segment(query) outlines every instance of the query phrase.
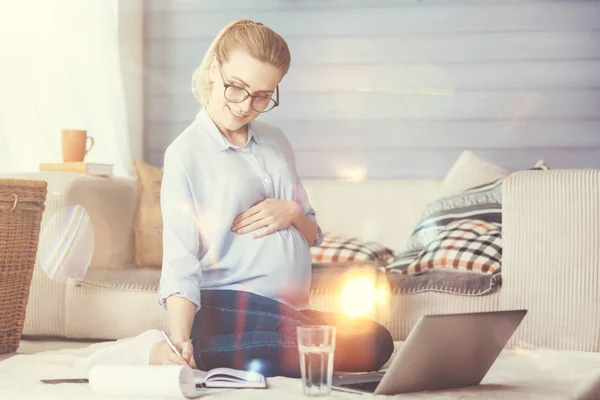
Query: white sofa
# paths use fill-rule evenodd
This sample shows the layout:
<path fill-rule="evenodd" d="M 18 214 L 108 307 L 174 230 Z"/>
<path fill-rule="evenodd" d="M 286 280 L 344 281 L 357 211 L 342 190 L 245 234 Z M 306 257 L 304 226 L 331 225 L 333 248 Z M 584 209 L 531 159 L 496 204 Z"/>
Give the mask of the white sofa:
<path fill-rule="evenodd" d="M 511 341 L 511 346 L 600 352 L 600 170 L 552 170 L 543 172 L 522 171 L 511 175 L 503 184 L 503 286 L 493 294 L 481 296 L 463 296 L 434 292 L 411 294 L 392 294 L 388 300 L 378 305 L 371 315 L 389 328 L 396 340 L 403 340 L 420 315 L 427 314 L 468 312 L 520 308 L 527 308 L 529 313 Z M 68 236 L 51 221 L 56 214 L 85 209 L 94 233 L 94 248 L 89 268 L 83 280 L 70 279 L 67 283 L 53 281 L 38 267 L 34 273 L 23 333 L 28 336 L 54 336 L 72 338 L 114 339 L 132 336 L 148 329 L 166 328 L 166 313 L 157 305 L 156 292 L 160 270 L 134 267 L 133 222 L 137 200 L 137 183 L 134 179 L 106 178 L 51 172 L 10 176 L 48 181 L 48 197 L 42 227 L 45 243 L 41 243 L 38 258 L 42 263 L 52 257 L 65 262 L 69 256 Z M 328 180 L 303 180 L 323 230 L 378 241 L 397 250 L 405 243 L 414 228 L 425 205 L 437 196 L 440 181 L 424 180 L 370 180 L 355 182 Z M 311 293 L 311 306 L 322 310 L 340 310 L 339 293 L 327 290 L 318 290 Z M 51 253 L 58 249 L 64 252 L 62 259 Z"/>

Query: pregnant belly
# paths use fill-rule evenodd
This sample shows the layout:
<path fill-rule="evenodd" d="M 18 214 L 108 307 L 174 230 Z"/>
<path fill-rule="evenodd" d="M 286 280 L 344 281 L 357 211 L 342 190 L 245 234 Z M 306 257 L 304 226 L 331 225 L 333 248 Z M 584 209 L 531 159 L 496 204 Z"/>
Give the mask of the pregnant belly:
<path fill-rule="evenodd" d="M 250 290 L 260 293 L 264 296 L 284 301 L 289 304 L 295 305 L 300 301 L 305 301 L 310 287 L 311 273 L 311 258 L 310 249 L 307 242 L 299 231 L 293 227 L 275 232 L 259 239 L 250 238 L 251 242 L 245 240 L 246 257 L 242 256 L 238 265 L 243 265 L 243 270 L 237 271 Z"/>

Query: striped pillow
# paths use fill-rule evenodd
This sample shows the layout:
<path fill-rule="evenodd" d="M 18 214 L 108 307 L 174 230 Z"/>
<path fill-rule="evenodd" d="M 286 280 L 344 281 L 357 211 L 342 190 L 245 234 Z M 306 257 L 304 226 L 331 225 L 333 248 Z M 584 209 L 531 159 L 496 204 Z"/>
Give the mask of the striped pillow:
<path fill-rule="evenodd" d="M 428 205 L 424 212 L 423 217 L 414 231 L 408 243 L 396 256 L 392 262 L 388 264 L 387 269 L 406 269 L 437 236 L 444 230 L 446 226 L 456 221 L 468 219 L 474 219 L 490 223 L 501 224 L 502 218 L 501 193 L 502 179 L 495 182 L 476 188 L 470 189 L 460 194 L 438 200 Z"/>
<path fill-rule="evenodd" d="M 410 272 L 409 267 L 422 253 L 446 228 L 449 224 L 462 220 L 476 220 L 501 226 L 502 220 L 502 184 L 505 178 L 501 178 L 493 182 L 466 190 L 458 194 L 436 200 L 427 206 L 424 211 L 421 219 L 408 242 L 396 255 L 386 268 L 390 270 L 406 270 Z M 547 170 L 550 168 L 542 161 L 538 161 L 532 170 Z"/>

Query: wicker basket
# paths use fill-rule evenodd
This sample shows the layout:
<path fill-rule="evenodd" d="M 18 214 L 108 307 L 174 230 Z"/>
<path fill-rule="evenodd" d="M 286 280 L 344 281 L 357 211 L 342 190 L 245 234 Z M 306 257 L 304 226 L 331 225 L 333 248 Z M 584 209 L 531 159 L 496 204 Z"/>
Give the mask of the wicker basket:
<path fill-rule="evenodd" d="M 30 285 L 36 258 L 41 220 L 45 205 L 47 190 L 47 183 L 42 181 L 7 179 L 0 179 L 0 353 L 7 353 L 16 351 L 20 344 L 29 292 Z"/>

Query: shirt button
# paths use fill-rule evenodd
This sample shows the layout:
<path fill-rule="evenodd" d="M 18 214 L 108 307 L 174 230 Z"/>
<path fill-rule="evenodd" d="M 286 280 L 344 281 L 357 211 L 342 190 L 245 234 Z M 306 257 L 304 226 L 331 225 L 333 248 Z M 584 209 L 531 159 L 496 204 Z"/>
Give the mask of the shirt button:
<path fill-rule="evenodd" d="M 265 183 L 268 183 L 269 182 L 269 178 L 267 177 L 265 177 L 264 180 Z"/>

